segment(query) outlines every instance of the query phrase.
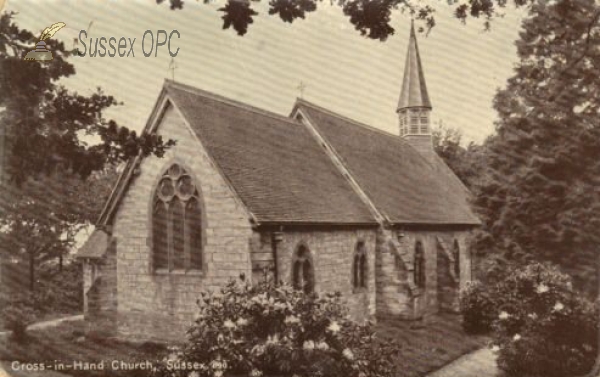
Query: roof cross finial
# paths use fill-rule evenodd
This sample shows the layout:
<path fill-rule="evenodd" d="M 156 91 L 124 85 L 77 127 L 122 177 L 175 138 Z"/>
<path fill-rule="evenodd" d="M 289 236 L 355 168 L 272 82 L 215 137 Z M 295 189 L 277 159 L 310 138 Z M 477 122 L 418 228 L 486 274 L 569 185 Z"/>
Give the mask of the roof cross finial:
<path fill-rule="evenodd" d="M 170 70 L 172 75 L 172 81 L 175 81 L 175 69 L 179 68 L 178 67 L 176 63 L 174 58 L 172 57 L 170 61 L 168 70 Z"/>
<path fill-rule="evenodd" d="M 304 92 L 307 86 L 303 81 L 300 81 L 299 85 L 295 88 L 298 89 L 300 94 L 300 98 L 303 99 Z"/>

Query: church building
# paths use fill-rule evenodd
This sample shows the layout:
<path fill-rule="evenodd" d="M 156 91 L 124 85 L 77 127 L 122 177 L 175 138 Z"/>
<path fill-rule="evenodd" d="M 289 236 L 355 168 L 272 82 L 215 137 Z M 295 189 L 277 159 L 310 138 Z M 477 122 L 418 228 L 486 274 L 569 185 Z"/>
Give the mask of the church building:
<path fill-rule="evenodd" d="M 354 319 L 417 319 L 441 311 L 457 311 L 459 290 L 471 279 L 472 259 L 469 250 L 469 234 L 480 223 L 468 206 L 469 192 L 432 148 L 431 108 L 414 29 L 411 33 L 397 111 L 399 134 L 390 134 L 335 113 L 319 105 L 298 98 L 288 117 L 266 111 L 167 79 L 143 132 L 178 142 L 160 158 L 154 156 L 133 158 L 124 168 L 98 220 L 94 233 L 77 254 L 84 263 L 85 319 L 107 325 L 119 335 L 137 339 L 180 339 L 197 310 L 197 299 L 203 291 L 215 290 L 242 274 L 254 283 L 268 277 L 308 292 L 341 292 Z"/>

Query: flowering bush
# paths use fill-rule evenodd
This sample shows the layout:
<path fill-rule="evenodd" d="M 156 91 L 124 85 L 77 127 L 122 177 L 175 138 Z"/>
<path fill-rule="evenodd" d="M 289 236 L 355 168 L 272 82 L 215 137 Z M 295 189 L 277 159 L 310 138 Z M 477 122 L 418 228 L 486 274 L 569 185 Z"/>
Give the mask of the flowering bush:
<path fill-rule="evenodd" d="M 463 327 L 466 332 L 470 334 L 482 334 L 489 333 L 492 329 L 492 324 L 497 315 L 495 312 L 495 303 L 490 293 L 480 281 L 474 281 L 469 283 L 465 289 L 461 293 L 461 298 L 460 303 L 463 316 Z"/>
<path fill-rule="evenodd" d="M 315 294 L 307 295 L 288 286 L 276 286 L 266 282 L 253 287 L 245 282 L 232 282 L 215 294 L 204 294 L 199 303 L 200 309 L 198 316 L 188 332 L 188 340 L 181 350 L 175 350 L 159 371 L 160 375 L 195 377 L 233 375 L 259 377 L 263 375 L 311 377 L 315 376 L 338 377 L 367 376 L 384 377 L 397 375 L 392 358 L 398 351 L 396 344 L 376 342 L 370 323 L 358 324 L 348 319 L 340 294 L 328 294 L 320 297 Z"/>
<path fill-rule="evenodd" d="M 572 375 L 581 375 L 589 372 L 594 363 L 598 348 L 598 307 L 579 295 L 572 287 L 571 279 L 556 268 L 538 263 L 534 263 L 510 272 L 506 278 L 490 289 L 488 293 L 494 304 L 493 337 L 493 350 L 498 353 L 498 366 L 510 376 L 525 376 L 556 377 Z"/>

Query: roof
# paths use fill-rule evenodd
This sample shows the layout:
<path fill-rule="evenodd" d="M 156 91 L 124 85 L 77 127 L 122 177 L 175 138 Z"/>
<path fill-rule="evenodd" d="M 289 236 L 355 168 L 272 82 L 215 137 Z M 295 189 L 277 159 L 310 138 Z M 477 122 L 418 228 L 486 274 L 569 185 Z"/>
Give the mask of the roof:
<path fill-rule="evenodd" d="M 75 258 L 101 258 L 105 253 L 107 249 L 109 236 L 103 230 L 95 229 L 89 237 L 84 244 L 78 251 Z"/>
<path fill-rule="evenodd" d="M 411 24 L 411 30 L 409 40 L 409 44 L 406 58 L 403 82 L 397 110 L 412 107 L 420 107 L 431 108 L 432 106 L 429 98 L 422 66 L 416 37 L 414 28 L 414 24 Z"/>
<path fill-rule="evenodd" d="M 439 157 L 435 156 L 432 165 L 416 150 L 400 137 L 364 125 L 303 100 L 298 100 L 296 105 L 336 152 L 350 173 L 378 210 L 393 224 L 448 224 L 479 225 L 479 220 L 471 211 L 467 202 L 469 193 L 466 188 Z"/>
<path fill-rule="evenodd" d="M 332 163 L 322 147 L 318 144 L 305 126 L 289 118 L 262 110 L 188 86 L 168 81 L 166 87 L 168 96 L 180 111 L 220 170 L 249 211 L 259 223 L 280 223 L 377 224 L 375 218 L 340 172 Z"/>
<path fill-rule="evenodd" d="M 438 156 L 429 163 L 416 150 L 400 137 L 367 126 L 302 100 L 298 100 L 294 108 L 300 108 L 328 145 L 327 149 L 333 149 L 359 188 L 355 188 L 339 167 L 335 165 L 309 127 L 294 119 L 246 105 L 196 88 L 167 80 L 144 132 L 152 132 L 149 125 L 160 115 L 158 105 L 166 98 L 179 110 L 200 141 L 226 181 L 258 224 L 310 224 L 349 225 L 374 226 L 379 224 L 375 215 L 382 215 L 393 224 L 430 224 L 477 225 L 481 223 L 468 207 L 468 190 Z M 130 161 L 122 173 L 98 221 L 99 226 L 109 225 L 120 201 L 130 184 L 139 157 Z M 79 256 L 97 255 L 98 250 L 83 250 L 92 247 L 85 244 Z"/>

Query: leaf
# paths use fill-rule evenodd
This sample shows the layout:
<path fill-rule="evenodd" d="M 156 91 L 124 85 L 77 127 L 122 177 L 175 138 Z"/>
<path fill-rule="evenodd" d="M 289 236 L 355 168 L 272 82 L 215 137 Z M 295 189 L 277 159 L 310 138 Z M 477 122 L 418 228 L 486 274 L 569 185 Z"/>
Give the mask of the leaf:
<path fill-rule="evenodd" d="M 51 38 L 52 36 L 66 25 L 64 22 L 58 22 L 48 27 L 41 33 L 40 40 L 41 41 Z"/>

